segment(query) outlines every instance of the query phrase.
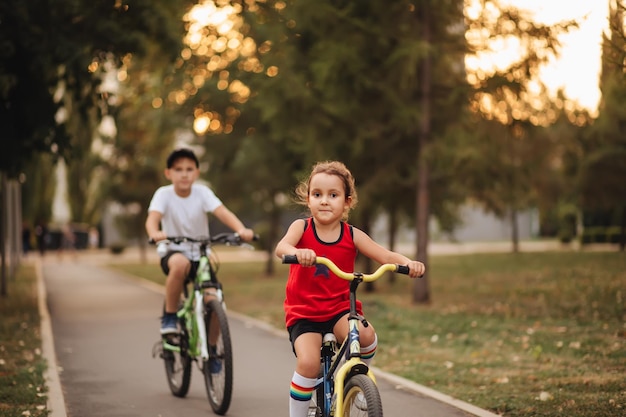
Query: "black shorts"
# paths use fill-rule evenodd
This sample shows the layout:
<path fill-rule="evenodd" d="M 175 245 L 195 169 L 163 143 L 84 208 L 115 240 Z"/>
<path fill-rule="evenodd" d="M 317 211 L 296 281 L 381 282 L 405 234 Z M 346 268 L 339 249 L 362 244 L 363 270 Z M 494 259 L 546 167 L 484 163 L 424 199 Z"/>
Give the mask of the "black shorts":
<path fill-rule="evenodd" d="M 167 275 L 169 274 L 168 260 L 173 254 L 178 253 L 183 253 L 179 251 L 168 251 L 165 256 L 161 258 L 160 263 L 163 272 Z M 191 263 L 190 269 L 188 274 L 187 279 L 190 280 L 194 279 L 199 265 L 199 261 L 190 261 Z"/>
<path fill-rule="evenodd" d="M 324 322 L 316 322 L 304 319 L 298 321 L 294 324 L 288 327 L 287 329 L 292 346 L 292 349 L 295 355 L 294 341 L 300 336 L 305 333 L 320 333 L 322 336 L 327 333 L 332 333 L 335 325 L 345 314 L 349 313 L 349 309 L 338 314 L 329 320 Z"/>

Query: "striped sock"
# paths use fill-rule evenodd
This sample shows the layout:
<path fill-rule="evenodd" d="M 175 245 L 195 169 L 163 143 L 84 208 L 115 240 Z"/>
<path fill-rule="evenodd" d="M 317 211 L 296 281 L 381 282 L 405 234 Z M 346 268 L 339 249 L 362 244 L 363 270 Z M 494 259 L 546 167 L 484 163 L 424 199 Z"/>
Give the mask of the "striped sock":
<path fill-rule="evenodd" d="M 316 382 L 316 378 L 307 378 L 300 375 L 295 371 L 291 381 L 290 392 L 290 399 L 289 401 L 290 417 L 306 417 L 308 413 L 308 408 Z"/>
<path fill-rule="evenodd" d="M 360 351 L 361 353 L 361 358 L 365 364 L 369 366 L 372 360 L 375 355 L 377 347 L 377 336 L 375 333 L 375 338 L 373 343 L 370 345 L 366 347 L 362 347 Z"/>

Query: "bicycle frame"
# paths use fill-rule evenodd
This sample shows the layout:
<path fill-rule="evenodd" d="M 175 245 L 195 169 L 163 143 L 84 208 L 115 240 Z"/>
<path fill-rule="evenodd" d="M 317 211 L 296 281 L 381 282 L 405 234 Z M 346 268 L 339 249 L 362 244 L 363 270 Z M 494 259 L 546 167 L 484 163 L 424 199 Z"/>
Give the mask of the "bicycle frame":
<path fill-rule="evenodd" d="M 344 388 L 348 380 L 355 375 L 364 374 L 376 385 L 376 379 L 373 373 L 361 359 L 359 329 L 358 325 L 361 320 L 366 327 L 368 325 L 365 319 L 357 313 L 356 300 L 356 291 L 360 283 L 374 281 L 388 271 L 408 274 L 409 270 L 407 266 L 392 264 L 381 265 L 373 274 L 366 274 L 358 272 L 348 273 L 341 270 L 329 259 L 322 257 L 317 257 L 315 263 L 325 265 L 338 277 L 350 281 L 350 310 L 348 318 L 349 324 L 349 333 L 335 356 L 336 339 L 333 333 L 325 334 L 321 350 L 322 376 L 318 379 L 315 390 L 323 389 L 323 398 L 324 404 L 318 404 L 322 411 L 322 417 L 330 417 L 334 396 L 335 402 L 334 416 L 344 416 Z M 296 256 L 283 256 L 283 263 L 298 263 Z M 341 364 L 343 357 L 346 361 Z"/>
<path fill-rule="evenodd" d="M 184 319 L 189 333 L 189 355 L 193 357 L 199 357 L 203 360 L 208 360 L 209 354 L 206 341 L 208 337 L 204 319 L 204 305 L 203 301 L 204 295 L 202 290 L 208 288 L 215 288 L 215 292 L 210 295 L 215 297 L 221 302 L 223 302 L 223 294 L 221 288 L 212 281 L 211 271 L 205 245 L 201 245 L 200 249 L 203 254 L 200 259 L 196 277 L 192 283 L 193 290 L 190 296 L 185 298 L 183 305 L 177 313 L 177 316 Z M 164 337 L 163 342 L 164 349 L 180 352 L 180 346 L 171 344 Z"/>
<path fill-rule="evenodd" d="M 362 275 L 357 273 L 351 282 L 350 289 L 350 311 L 348 319 L 349 323 L 349 332 L 333 362 L 328 347 L 334 351 L 334 347 L 331 344 L 326 346 L 327 351 L 322 353 L 323 361 L 323 371 L 319 383 L 323 385 L 325 405 L 322 409 L 325 417 L 330 415 L 333 394 L 335 394 L 335 415 L 342 416 L 344 412 L 344 403 L 343 403 L 345 383 L 350 376 L 357 374 L 365 374 L 376 384 L 376 379 L 373 373 L 365 363 L 361 359 L 359 330 L 358 325 L 359 321 L 365 320 L 356 313 L 356 289 L 361 282 L 363 282 Z M 341 364 L 341 360 L 345 357 L 346 361 Z"/>
<path fill-rule="evenodd" d="M 182 304 L 177 311 L 177 319 L 181 326 L 181 332 L 163 336 L 153 351 L 153 356 L 157 351 L 164 360 L 168 384 L 173 395 L 183 397 L 187 395 L 191 379 L 191 363 L 195 361 L 203 375 L 209 403 L 216 414 L 221 415 L 226 414 L 232 398 L 233 382 L 233 352 L 222 286 L 217 277 L 219 261 L 207 250 L 215 244 L 222 244 L 228 246 L 244 246 L 253 247 L 243 242 L 237 233 L 221 233 L 207 238 L 169 237 L 159 243 L 180 243 L 187 242 L 193 244 L 193 250 L 199 249 L 200 255 L 195 275 L 186 277 L 183 288 Z M 254 241 L 259 238 L 255 234 Z"/>

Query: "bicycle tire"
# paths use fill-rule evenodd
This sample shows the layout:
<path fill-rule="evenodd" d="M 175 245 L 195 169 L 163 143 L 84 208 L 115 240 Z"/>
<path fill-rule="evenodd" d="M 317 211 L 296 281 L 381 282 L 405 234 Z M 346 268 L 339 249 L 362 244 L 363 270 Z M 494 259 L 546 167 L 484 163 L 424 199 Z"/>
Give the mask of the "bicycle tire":
<path fill-rule="evenodd" d="M 183 326 L 181 333 L 171 337 L 170 343 L 179 345 L 180 349 L 179 352 L 163 349 L 162 356 L 164 360 L 165 369 L 167 377 L 168 385 L 173 395 L 179 397 L 185 397 L 189 391 L 191 376 L 191 364 L 192 360 L 188 354 L 188 335 Z"/>
<path fill-rule="evenodd" d="M 364 374 L 358 374 L 350 377 L 345 385 L 344 392 L 344 417 L 383 417 L 382 403 L 378 389 L 374 381 Z"/>
<path fill-rule="evenodd" d="M 221 302 L 215 299 L 211 299 L 205 305 L 205 321 L 207 340 L 211 332 L 212 316 L 214 316 L 219 332 L 216 347 L 216 355 L 209 346 L 210 356 L 209 361 L 205 361 L 202 367 L 208 399 L 212 409 L 217 415 L 224 415 L 229 408 L 232 396 L 233 384 L 233 365 L 232 346 L 228 322 L 226 314 Z M 210 367 L 211 355 L 214 359 L 218 359 L 221 365 L 219 371 L 212 373 Z"/>

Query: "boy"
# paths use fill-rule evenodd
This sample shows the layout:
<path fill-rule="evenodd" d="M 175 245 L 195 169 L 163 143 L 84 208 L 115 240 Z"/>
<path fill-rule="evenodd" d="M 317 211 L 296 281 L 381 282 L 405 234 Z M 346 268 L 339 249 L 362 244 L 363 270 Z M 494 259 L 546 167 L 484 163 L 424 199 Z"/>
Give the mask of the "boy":
<path fill-rule="evenodd" d="M 168 156 L 166 168 L 164 172 L 167 179 L 171 181 L 170 185 L 160 187 L 154 194 L 148 209 L 148 215 L 145 225 L 148 236 L 156 242 L 162 241 L 168 236 L 179 236 L 200 237 L 209 235 L 209 227 L 207 213 L 211 213 L 232 230 L 240 235 L 244 241 L 252 241 L 254 234 L 252 230 L 245 227 L 239 218 L 226 207 L 209 187 L 194 183 L 199 176 L 199 162 L 194 152 L 188 149 L 176 149 Z M 164 335 L 178 332 L 176 313 L 186 277 L 194 273 L 197 267 L 200 254 L 191 250 L 189 243 L 169 244 L 168 252 L 161 258 L 161 268 L 167 276 L 165 288 L 165 308 L 161 323 L 161 334 Z"/>

